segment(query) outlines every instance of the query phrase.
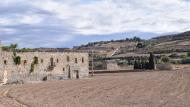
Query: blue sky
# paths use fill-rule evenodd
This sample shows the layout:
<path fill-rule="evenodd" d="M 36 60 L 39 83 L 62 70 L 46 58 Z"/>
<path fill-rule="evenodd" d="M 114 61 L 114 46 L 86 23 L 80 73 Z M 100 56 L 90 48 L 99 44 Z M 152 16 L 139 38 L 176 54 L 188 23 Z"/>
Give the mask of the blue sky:
<path fill-rule="evenodd" d="M 84 44 L 89 42 L 96 41 L 116 39 L 123 39 L 129 37 L 138 36 L 145 39 L 168 33 L 181 32 L 185 31 L 190 30 L 190 0 L 2 0 L 0 4 L 0 39 L 3 44 L 18 43 L 20 47 L 71 47 L 76 45 Z"/>

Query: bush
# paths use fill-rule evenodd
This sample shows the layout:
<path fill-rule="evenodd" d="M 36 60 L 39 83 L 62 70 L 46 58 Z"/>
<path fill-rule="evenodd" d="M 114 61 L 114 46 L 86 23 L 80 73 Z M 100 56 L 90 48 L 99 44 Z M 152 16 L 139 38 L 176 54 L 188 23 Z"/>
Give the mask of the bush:
<path fill-rule="evenodd" d="M 33 71 L 34 73 L 35 65 L 39 64 L 38 63 L 38 57 L 35 56 L 33 59 L 33 63 L 32 61 L 30 69 L 30 75 Z"/>
<path fill-rule="evenodd" d="M 136 47 L 139 48 L 144 48 L 145 46 L 143 43 L 139 42 Z"/>
<path fill-rule="evenodd" d="M 21 63 L 21 57 L 16 55 L 16 52 L 13 52 L 13 56 L 12 57 L 15 65 L 20 65 Z"/>
<path fill-rule="evenodd" d="M 187 59 L 182 59 L 182 64 L 190 64 L 190 58 L 185 58 Z"/>
<path fill-rule="evenodd" d="M 166 56 L 165 56 L 161 58 L 161 61 L 165 63 L 169 63 L 170 62 L 170 58 Z"/>
<path fill-rule="evenodd" d="M 187 56 L 190 57 L 190 52 L 189 53 L 188 51 Z"/>
<path fill-rule="evenodd" d="M 14 61 L 16 65 L 20 65 L 21 63 L 21 58 L 22 57 L 18 56 L 14 59 Z"/>
<path fill-rule="evenodd" d="M 38 57 L 34 57 L 34 61 L 33 62 L 34 64 L 38 64 Z"/>
<path fill-rule="evenodd" d="M 30 71 L 30 75 L 33 71 L 34 73 L 34 63 L 32 63 L 31 66 Z"/>
<path fill-rule="evenodd" d="M 186 54 L 182 54 L 180 57 L 180 58 L 185 59 L 189 56 Z"/>

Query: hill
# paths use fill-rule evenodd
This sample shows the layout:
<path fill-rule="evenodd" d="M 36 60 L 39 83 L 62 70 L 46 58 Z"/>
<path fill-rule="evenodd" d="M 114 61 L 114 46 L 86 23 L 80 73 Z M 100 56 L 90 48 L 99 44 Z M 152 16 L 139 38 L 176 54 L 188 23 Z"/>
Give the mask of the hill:
<path fill-rule="evenodd" d="M 166 35 L 153 38 L 148 40 L 144 40 L 140 38 L 136 37 L 132 38 L 128 38 L 121 40 L 102 41 L 98 42 L 88 43 L 87 45 L 77 46 L 79 47 L 74 47 L 74 50 L 83 51 L 92 51 L 92 50 L 98 53 L 102 53 L 107 55 L 108 56 L 118 55 L 122 54 L 131 53 L 137 53 L 142 54 L 151 52 L 158 53 L 162 53 L 181 52 L 190 52 L 190 31 L 185 32 L 176 34 Z"/>
<path fill-rule="evenodd" d="M 185 32 L 177 34 L 162 36 L 156 38 L 152 38 L 152 39 L 148 41 L 151 41 L 151 46 L 149 45 L 150 46 L 146 48 L 148 48 L 154 52 L 159 52 L 157 53 L 162 52 L 160 53 L 165 52 L 189 52 L 190 50 L 190 31 L 186 31 L 188 32 Z"/>

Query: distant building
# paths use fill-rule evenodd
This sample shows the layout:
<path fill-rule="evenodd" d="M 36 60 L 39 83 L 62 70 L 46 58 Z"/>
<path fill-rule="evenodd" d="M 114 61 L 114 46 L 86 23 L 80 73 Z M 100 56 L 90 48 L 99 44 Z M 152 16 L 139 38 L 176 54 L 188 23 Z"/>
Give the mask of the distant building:
<path fill-rule="evenodd" d="M 118 70 L 119 68 L 118 63 L 117 65 L 117 61 L 113 60 L 107 60 L 106 62 L 107 66 L 107 70 Z"/>

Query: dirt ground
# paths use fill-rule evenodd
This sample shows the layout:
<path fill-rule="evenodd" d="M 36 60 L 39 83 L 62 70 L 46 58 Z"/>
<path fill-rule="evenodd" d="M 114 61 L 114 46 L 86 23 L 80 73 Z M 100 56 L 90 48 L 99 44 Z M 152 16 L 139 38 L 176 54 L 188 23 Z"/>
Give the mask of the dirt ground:
<path fill-rule="evenodd" d="M 18 85 L 6 86 L 0 87 L 0 107 L 190 107 L 190 69 L 186 68 L 183 70 L 170 71 L 138 72 L 121 73 L 109 74 L 98 74 L 88 79 L 73 80 L 55 81 L 48 82 L 35 84 L 30 84 Z"/>

